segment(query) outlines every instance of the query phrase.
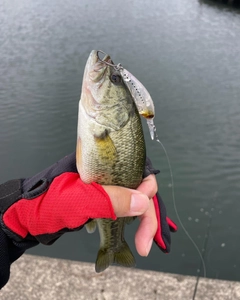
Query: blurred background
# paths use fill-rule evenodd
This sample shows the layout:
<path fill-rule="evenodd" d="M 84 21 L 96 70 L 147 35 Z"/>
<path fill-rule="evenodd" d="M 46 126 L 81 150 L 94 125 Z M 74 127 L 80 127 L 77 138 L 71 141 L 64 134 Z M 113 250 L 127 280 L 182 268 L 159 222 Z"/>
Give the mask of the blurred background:
<path fill-rule="evenodd" d="M 160 139 L 167 149 L 173 171 L 177 210 L 182 222 L 202 253 L 206 265 L 207 277 L 221 279 L 240 280 L 239 239 L 240 199 L 240 95 L 239 76 L 240 22 L 239 11 L 234 6 L 219 2 L 194 0 L 172 1 L 159 0 L 145 1 L 140 0 L 126 1 L 94 0 L 90 1 L 56 0 L 49 1 L 35 0 L 10 1 L 2 0 L 0 9 L 0 183 L 15 178 L 31 176 L 47 167 L 68 153 L 75 151 L 78 106 L 85 63 L 92 49 L 101 49 L 110 54 L 115 63 L 120 63 L 140 80 L 151 93 L 156 109 L 155 121 Z M 139 221 L 127 227 L 126 238 L 136 258 L 138 268 L 192 275 L 203 275 L 203 268 L 199 255 L 177 220 L 172 198 L 171 179 L 166 157 L 159 144 L 151 141 L 144 121 L 144 126 L 148 155 L 161 173 L 158 177 L 159 190 L 165 202 L 169 216 L 179 225 L 179 233 L 172 235 L 172 250 L 170 254 L 164 254 L 154 245 L 148 258 L 139 257 L 135 250 L 134 235 Z M 95 262 L 99 241 L 98 232 L 90 236 L 84 230 L 64 235 L 52 246 L 38 246 L 27 253 L 91 262 Z"/>

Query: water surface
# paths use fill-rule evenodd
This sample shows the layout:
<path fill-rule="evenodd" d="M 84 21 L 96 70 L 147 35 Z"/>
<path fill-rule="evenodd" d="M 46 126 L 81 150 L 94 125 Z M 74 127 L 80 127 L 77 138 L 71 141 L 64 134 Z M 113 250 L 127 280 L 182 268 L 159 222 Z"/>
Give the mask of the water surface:
<path fill-rule="evenodd" d="M 55 1 L 46 2 L 41 0 L 5 1 L 0 5 L 0 141 L 0 181 L 33 175 L 75 149 L 77 120 L 77 109 L 84 66 L 90 51 L 94 49 L 101 49 L 110 54 L 116 63 L 120 62 L 146 86 L 154 100 L 157 114 L 155 118 L 159 136 L 168 151 L 172 166 L 175 182 L 176 205 L 182 222 L 198 246 L 204 257 L 208 277 L 235 280 L 240 280 L 239 242 L 240 190 L 240 164 L 239 160 L 240 144 L 239 126 L 240 122 L 239 87 L 240 78 L 239 74 L 240 24 L 239 11 L 207 1 L 130 1 Z M 137 268 L 194 275 L 203 275 L 203 269 L 197 252 L 180 226 L 178 233 L 172 236 L 172 254 L 164 255 L 155 245 L 148 258 L 140 258 L 134 249 L 134 233 L 137 226 L 136 221 L 133 226 L 128 226 L 126 236 L 137 260 Z M 98 234 L 90 235 L 83 231 L 65 235 L 51 247 L 39 246 L 28 251 L 29 253 L 84 261 L 95 261 L 98 245 Z M 150 140 L 147 129 L 144 124 L 149 158 L 162 173 L 158 176 L 159 190 L 165 201 L 169 215 L 178 223 L 171 195 L 171 180 L 167 161 L 163 151 L 158 145 Z"/>

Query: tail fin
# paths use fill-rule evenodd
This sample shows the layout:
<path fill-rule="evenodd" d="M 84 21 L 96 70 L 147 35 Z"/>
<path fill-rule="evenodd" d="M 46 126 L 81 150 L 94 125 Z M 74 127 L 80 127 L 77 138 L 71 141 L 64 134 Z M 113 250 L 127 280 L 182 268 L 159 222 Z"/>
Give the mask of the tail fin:
<path fill-rule="evenodd" d="M 107 249 L 101 248 L 99 249 L 95 265 L 95 269 L 97 273 L 101 272 L 108 268 L 109 266 L 113 264 L 117 264 L 126 267 L 133 267 L 136 265 L 134 257 L 129 247 L 125 241 L 124 240 L 120 248 L 116 251 L 112 249 Z"/>

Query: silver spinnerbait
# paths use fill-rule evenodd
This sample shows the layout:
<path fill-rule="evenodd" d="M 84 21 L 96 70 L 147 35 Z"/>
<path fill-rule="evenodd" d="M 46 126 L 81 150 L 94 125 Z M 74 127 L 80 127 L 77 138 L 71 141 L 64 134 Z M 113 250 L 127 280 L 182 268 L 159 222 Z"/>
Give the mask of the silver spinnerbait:
<path fill-rule="evenodd" d="M 153 101 L 149 93 L 142 83 L 134 76 L 128 71 L 120 64 L 115 65 L 105 61 L 102 61 L 98 56 L 99 60 L 108 65 L 112 66 L 115 70 L 119 72 L 123 80 L 123 81 L 129 90 L 133 98 L 138 110 L 139 114 L 145 118 L 146 118 L 148 127 L 149 129 L 152 140 L 154 140 L 155 134 L 155 126 L 153 121 L 155 114 L 155 110 L 154 106 Z M 106 53 L 100 50 L 96 52 L 101 53 L 105 55 L 107 55 Z"/>

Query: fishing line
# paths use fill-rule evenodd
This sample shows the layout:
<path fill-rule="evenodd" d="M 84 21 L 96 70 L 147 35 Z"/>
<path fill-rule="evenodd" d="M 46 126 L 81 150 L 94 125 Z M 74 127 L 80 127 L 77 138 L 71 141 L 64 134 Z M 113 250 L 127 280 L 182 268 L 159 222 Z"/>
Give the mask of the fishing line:
<path fill-rule="evenodd" d="M 155 134 L 155 139 L 161 146 L 166 156 L 169 168 L 171 178 L 172 190 L 172 196 L 174 209 L 179 223 L 181 226 L 184 232 L 192 243 L 199 255 L 201 262 L 202 262 L 203 270 L 204 277 L 206 277 L 206 266 L 201 252 L 199 249 L 199 248 L 183 224 L 177 210 L 175 195 L 174 190 L 174 184 L 172 168 L 171 166 L 169 157 L 166 150 L 164 146 L 160 140 L 157 133 L 156 127 L 157 126 L 153 125 L 153 129 Z"/>
<path fill-rule="evenodd" d="M 203 248 L 203 259 L 205 258 L 206 250 L 207 247 L 210 234 L 211 227 L 213 219 L 213 212 L 215 209 L 215 205 L 212 204 L 215 202 L 215 201 L 218 194 L 219 193 L 215 192 L 213 198 L 212 197 L 211 209 L 212 213 L 209 214 L 209 218 L 207 226 L 207 228 L 204 241 Z M 192 299 L 194 300 L 197 293 L 198 286 L 199 282 L 199 277 L 198 275 L 196 282 L 194 290 L 193 297 Z"/>

